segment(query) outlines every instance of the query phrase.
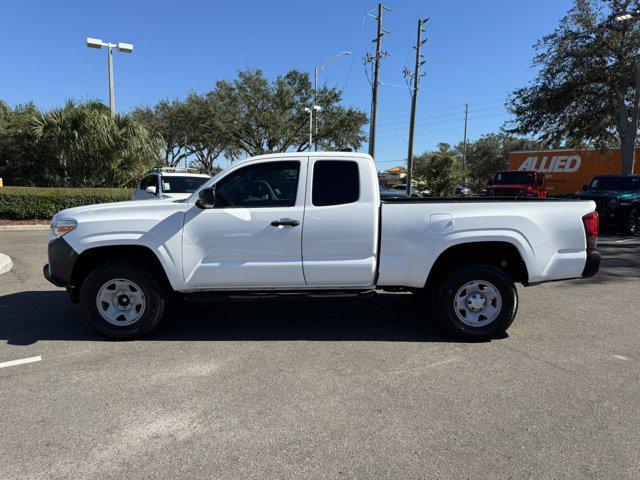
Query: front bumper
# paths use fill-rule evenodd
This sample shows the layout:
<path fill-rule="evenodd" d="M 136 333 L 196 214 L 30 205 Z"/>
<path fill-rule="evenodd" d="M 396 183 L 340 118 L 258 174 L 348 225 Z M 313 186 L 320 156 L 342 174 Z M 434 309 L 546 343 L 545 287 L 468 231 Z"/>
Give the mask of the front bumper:
<path fill-rule="evenodd" d="M 584 269 L 582 273 L 582 278 L 590 278 L 596 275 L 599 269 L 601 261 L 601 257 L 600 253 L 596 251 L 587 252 L 587 257 Z"/>
<path fill-rule="evenodd" d="M 73 269 L 79 256 L 67 242 L 62 237 L 50 241 L 48 245 L 48 257 L 49 263 L 43 267 L 43 275 L 49 282 L 59 287 L 72 287 L 72 279 Z"/>

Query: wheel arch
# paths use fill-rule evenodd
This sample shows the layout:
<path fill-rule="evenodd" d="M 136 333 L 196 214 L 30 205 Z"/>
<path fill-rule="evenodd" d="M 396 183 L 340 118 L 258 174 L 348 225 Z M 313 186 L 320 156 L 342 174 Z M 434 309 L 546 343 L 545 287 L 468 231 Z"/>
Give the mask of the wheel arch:
<path fill-rule="evenodd" d="M 165 288 L 173 289 L 164 268 L 159 258 L 150 248 L 140 245 L 111 245 L 95 247 L 85 250 L 80 254 L 73 268 L 71 277 L 73 285 L 79 289 L 86 278 L 93 270 L 99 266 L 112 261 L 127 261 L 149 270 L 161 283 Z"/>
<path fill-rule="evenodd" d="M 480 241 L 478 242 L 467 242 L 459 243 L 449 247 L 440 253 L 429 272 L 424 288 L 430 290 L 441 281 L 443 277 L 458 265 L 486 263 L 502 270 L 515 282 L 519 282 L 525 285 L 529 284 L 529 271 L 521 253 L 515 244 L 505 241 Z"/>

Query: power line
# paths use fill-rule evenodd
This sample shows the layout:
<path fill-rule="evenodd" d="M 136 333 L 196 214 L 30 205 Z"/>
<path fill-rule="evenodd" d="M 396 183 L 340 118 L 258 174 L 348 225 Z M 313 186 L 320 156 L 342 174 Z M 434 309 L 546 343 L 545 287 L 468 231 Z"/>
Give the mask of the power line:
<path fill-rule="evenodd" d="M 345 83 L 344 90 L 349 86 L 353 68 L 357 57 L 359 56 L 362 36 L 364 28 L 365 22 L 366 24 L 367 13 L 364 13 L 358 37 L 357 43 L 348 72 L 347 79 Z"/>
<path fill-rule="evenodd" d="M 458 116 L 441 119 L 427 119 L 427 121 L 418 121 L 417 123 L 421 128 L 440 125 L 460 122 L 464 120 L 464 114 L 461 112 Z M 497 112 L 491 114 L 474 116 L 470 114 L 468 118 L 475 120 L 502 117 L 508 117 L 504 112 Z M 385 127 L 379 130 L 379 133 L 383 133 L 396 130 L 405 126 L 407 122 L 403 122 L 399 124 L 381 124 Z"/>
<path fill-rule="evenodd" d="M 440 118 L 442 116 L 446 116 L 455 113 L 462 113 L 464 109 L 465 104 L 461 104 L 455 108 L 449 108 L 451 107 L 435 110 L 431 110 L 425 111 L 421 113 L 417 113 L 417 116 L 421 118 L 429 117 L 431 116 Z M 393 122 L 399 119 L 404 119 L 406 116 L 399 114 L 395 115 L 391 115 L 383 118 L 380 120 L 388 123 Z M 503 105 L 499 104 L 495 104 L 493 105 L 487 105 L 476 108 L 475 110 L 479 111 L 497 109 L 504 109 Z M 472 104 L 469 102 L 470 106 Z"/>

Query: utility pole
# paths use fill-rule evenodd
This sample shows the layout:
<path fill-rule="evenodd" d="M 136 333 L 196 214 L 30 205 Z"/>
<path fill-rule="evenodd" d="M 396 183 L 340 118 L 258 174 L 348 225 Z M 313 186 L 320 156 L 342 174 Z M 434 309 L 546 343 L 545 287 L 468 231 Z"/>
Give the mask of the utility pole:
<path fill-rule="evenodd" d="M 366 62 L 374 61 L 374 79 L 372 87 L 372 99 L 370 125 L 369 151 L 369 155 L 375 158 L 375 140 L 376 128 L 377 102 L 379 78 L 380 60 L 389 53 L 381 50 L 381 40 L 383 35 L 389 32 L 382 27 L 382 16 L 384 10 L 389 11 L 391 10 L 381 3 L 378 4 L 376 20 L 377 18 L 377 37 L 371 41 L 376 43 L 376 53 L 374 57 L 367 53 Z"/>
<path fill-rule="evenodd" d="M 406 193 L 411 198 L 412 188 L 413 149 L 415 122 L 419 82 L 421 74 L 419 69 L 425 62 L 421 53 L 421 47 L 427 40 L 422 40 L 423 27 L 428 21 L 428 19 L 418 19 L 417 41 L 415 48 L 416 52 L 414 72 L 412 78 L 411 112 L 409 132 L 407 164 L 406 187 Z M 405 76 L 411 76 L 407 69 L 405 69 Z"/>
<path fill-rule="evenodd" d="M 463 173 L 463 186 L 467 187 L 466 186 L 467 181 L 466 174 L 466 170 L 467 148 L 467 137 L 468 115 L 468 103 L 465 103 L 465 112 L 464 129 L 463 152 L 463 159 L 462 163 Z"/>

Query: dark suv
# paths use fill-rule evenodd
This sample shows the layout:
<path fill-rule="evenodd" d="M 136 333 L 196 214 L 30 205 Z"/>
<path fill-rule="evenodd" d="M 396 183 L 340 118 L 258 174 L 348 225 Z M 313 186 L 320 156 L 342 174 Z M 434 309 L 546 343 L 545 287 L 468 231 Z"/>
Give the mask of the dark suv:
<path fill-rule="evenodd" d="M 621 226 L 625 233 L 633 235 L 640 230 L 640 175 L 599 175 L 594 177 L 590 185 L 584 187 L 584 191 L 579 195 L 580 199 L 595 200 L 600 221 L 605 224 Z"/>

